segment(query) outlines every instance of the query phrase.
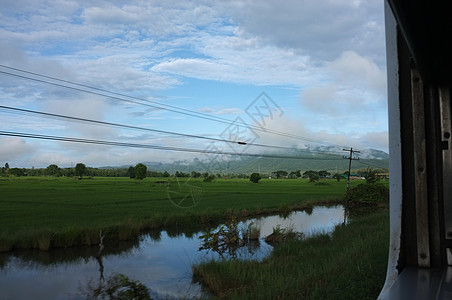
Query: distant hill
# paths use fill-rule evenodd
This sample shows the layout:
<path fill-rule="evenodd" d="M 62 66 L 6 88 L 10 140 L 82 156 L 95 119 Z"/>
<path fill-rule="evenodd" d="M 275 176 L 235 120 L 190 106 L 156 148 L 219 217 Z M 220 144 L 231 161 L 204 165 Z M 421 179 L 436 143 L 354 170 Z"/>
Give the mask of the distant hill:
<path fill-rule="evenodd" d="M 334 146 L 317 146 L 308 148 L 301 150 L 295 150 L 273 153 L 267 153 L 262 155 L 274 155 L 296 157 L 298 158 L 253 157 L 245 156 L 226 156 L 224 155 L 212 156 L 210 161 L 202 160 L 197 158 L 192 161 L 183 160 L 170 163 L 154 162 L 144 162 L 149 170 L 158 171 L 162 172 L 167 171 L 173 174 L 177 171 L 189 173 L 192 171 L 227 174 L 250 174 L 254 172 L 265 173 L 270 173 L 278 170 L 293 171 L 300 170 L 304 171 L 309 170 L 325 170 L 331 172 L 343 172 L 347 170 L 349 161 L 342 157 L 350 154 Z M 352 161 L 352 170 L 360 169 L 369 167 L 389 169 L 389 155 L 383 151 L 372 149 L 367 149 L 353 155 L 360 158 Z"/>

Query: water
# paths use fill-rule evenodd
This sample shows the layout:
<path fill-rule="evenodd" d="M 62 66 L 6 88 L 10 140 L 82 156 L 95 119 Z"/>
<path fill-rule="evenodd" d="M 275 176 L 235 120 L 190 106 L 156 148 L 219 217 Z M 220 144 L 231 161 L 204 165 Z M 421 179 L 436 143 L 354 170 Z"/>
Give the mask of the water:
<path fill-rule="evenodd" d="M 90 286 L 97 287 L 99 283 L 104 282 L 114 274 L 123 274 L 132 280 L 136 280 L 148 287 L 152 298 L 159 299 L 199 298 L 206 294 L 199 283 L 193 282 L 191 266 L 201 261 L 212 258 L 219 258 L 216 253 L 198 250 L 201 245 L 199 237 L 202 233 L 197 230 L 192 229 L 186 232 L 166 231 L 158 231 L 146 234 L 132 241 L 117 243 L 113 246 L 106 242 L 101 259 L 95 259 L 99 247 L 82 247 L 67 249 L 56 249 L 46 252 L 34 250 L 20 251 L 0 255 L 0 299 L 84 299 Z M 263 238 L 272 233 L 273 227 L 290 228 L 308 235 L 320 232 L 331 232 L 335 225 L 344 221 L 344 213 L 342 205 L 332 207 L 314 207 L 312 212 L 293 212 L 286 217 L 278 216 L 268 216 L 249 220 L 239 225 L 246 226 L 251 222 L 261 228 L 261 240 L 252 247 L 240 247 L 238 257 L 242 259 L 264 259 L 271 251 L 272 247 L 264 242 Z"/>

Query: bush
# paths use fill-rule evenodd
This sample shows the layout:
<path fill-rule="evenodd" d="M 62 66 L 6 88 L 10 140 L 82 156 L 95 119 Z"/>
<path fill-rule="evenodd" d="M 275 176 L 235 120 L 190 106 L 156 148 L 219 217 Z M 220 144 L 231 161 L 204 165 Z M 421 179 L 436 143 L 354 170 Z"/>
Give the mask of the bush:
<path fill-rule="evenodd" d="M 316 174 L 314 174 L 308 177 L 310 178 L 309 181 L 310 182 L 317 182 L 320 178 L 320 176 Z"/>
<path fill-rule="evenodd" d="M 375 183 L 379 180 L 376 174 L 377 174 L 375 170 L 374 170 L 370 167 L 368 167 L 365 174 L 366 183 L 371 184 Z"/>
<path fill-rule="evenodd" d="M 258 173 L 253 173 L 249 176 L 251 177 L 249 178 L 251 182 L 256 183 L 258 183 L 261 178 L 260 174 Z"/>
<path fill-rule="evenodd" d="M 353 205 L 354 204 L 370 204 L 387 203 L 389 200 L 389 189 L 384 185 L 380 183 L 362 183 L 352 188 L 350 188 L 348 198 L 348 203 Z"/>
<path fill-rule="evenodd" d="M 214 181 L 216 177 L 214 177 L 216 176 L 212 174 L 210 175 L 209 175 L 203 179 L 203 182 L 210 182 Z"/>

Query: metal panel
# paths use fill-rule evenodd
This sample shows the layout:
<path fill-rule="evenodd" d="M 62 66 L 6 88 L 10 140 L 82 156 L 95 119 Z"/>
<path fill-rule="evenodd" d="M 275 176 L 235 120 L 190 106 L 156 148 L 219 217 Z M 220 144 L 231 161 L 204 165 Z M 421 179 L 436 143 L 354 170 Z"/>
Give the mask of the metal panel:
<path fill-rule="evenodd" d="M 414 163 L 414 182 L 416 209 L 416 227 L 417 249 L 417 258 L 418 266 L 423 267 L 430 267 L 429 232 L 428 207 L 427 176 L 426 150 L 424 104 L 424 97 L 423 84 L 417 69 L 411 69 L 412 110 L 413 116 L 413 129 Z"/>
<path fill-rule="evenodd" d="M 399 86 L 398 73 L 399 75 L 397 40 L 397 24 L 390 7 L 385 0 L 385 19 L 386 41 L 387 69 L 388 97 L 389 144 L 390 188 L 390 242 L 386 280 L 383 288 L 379 297 L 383 299 L 385 295 L 396 279 L 399 273 L 398 268 L 400 257 L 401 242 L 402 196 L 402 167 L 401 163 L 402 159 L 400 115 Z"/>
<path fill-rule="evenodd" d="M 451 142 L 451 132 L 452 134 L 451 125 L 450 98 L 449 89 L 445 87 L 440 87 L 439 91 L 442 135 L 443 139 L 442 145 L 443 167 L 443 188 L 444 210 L 445 238 L 451 240 L 452 240 L 452 167 Z M 448 264 L 452 266 L 452 262 L 448 254 Z"/>
<path fill-rule="evenodd" d="M 424 300 L 437 299 L 438 292 L 443 278 L 445 270 L 440 269 L 420 268 L 405 268 L 395 282 L 392 287 L 388 290 L 386 294 L 380 297 L 381 300 L 386 299 L 392 300 L 393 299 L 415 299 Z"/>

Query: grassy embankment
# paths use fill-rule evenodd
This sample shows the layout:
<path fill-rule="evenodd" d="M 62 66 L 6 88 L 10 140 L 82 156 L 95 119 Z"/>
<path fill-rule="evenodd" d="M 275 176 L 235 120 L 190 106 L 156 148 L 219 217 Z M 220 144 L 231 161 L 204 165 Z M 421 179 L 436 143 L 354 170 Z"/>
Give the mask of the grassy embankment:
<path fill-rule="evenodd" d="M 202 263 L 193 267 L 194 276 L 204 283 L 215 297 L 233 299 L 376 299 L 384 283 L 387 264 L 389 233 L 389 213 L 385 211 L 352 220 L 350 224 L 346 226 L 341 225 L 336 228 L 332 235 L 322 234 L 303 241 L 295 240 L 275 248 L 270 256 L 261 262 L 253 261 L 228 260 L 212 261 Z"/>
<path fill-rule="evenodd" d="M 17 178 L 0 178 L 0 251 L 8 251 L 18 248 L 38 248 L 45 251 L 51 247 L 67 247 L 77 245 L 90 245 L 99 243 L 99 231 L 113 238 L 126 239 L 146 229 L 197 223 L 206 223 L 223 220 L 232 216 L 254 215 L 309 207 L 319 203 L 334 203 L 343 198 L 346 183 L 328 179 L 328 185 L 316 185 L 305 180 L 262 180 L 257 185 L 245 179 L 233 179 L 219 180 L 209 183 L 202 183 L 202 197 L 196 205 L 190 208 L 180 208 L 169 202 L 167 185 L 154 183 L 160 180 L 168 180 L 168 178 L 148 178 L 144 180 L 132 180 L 128 178 L 98 178 L 78 180 L 71 178 L 32 177 L 21 177 Z M 190 193 L 182 183 L 181 195 Z M 182 178 L 181 183 L 188 179 Z M 201 185 L 199 178 L 197 185 Z"/>

